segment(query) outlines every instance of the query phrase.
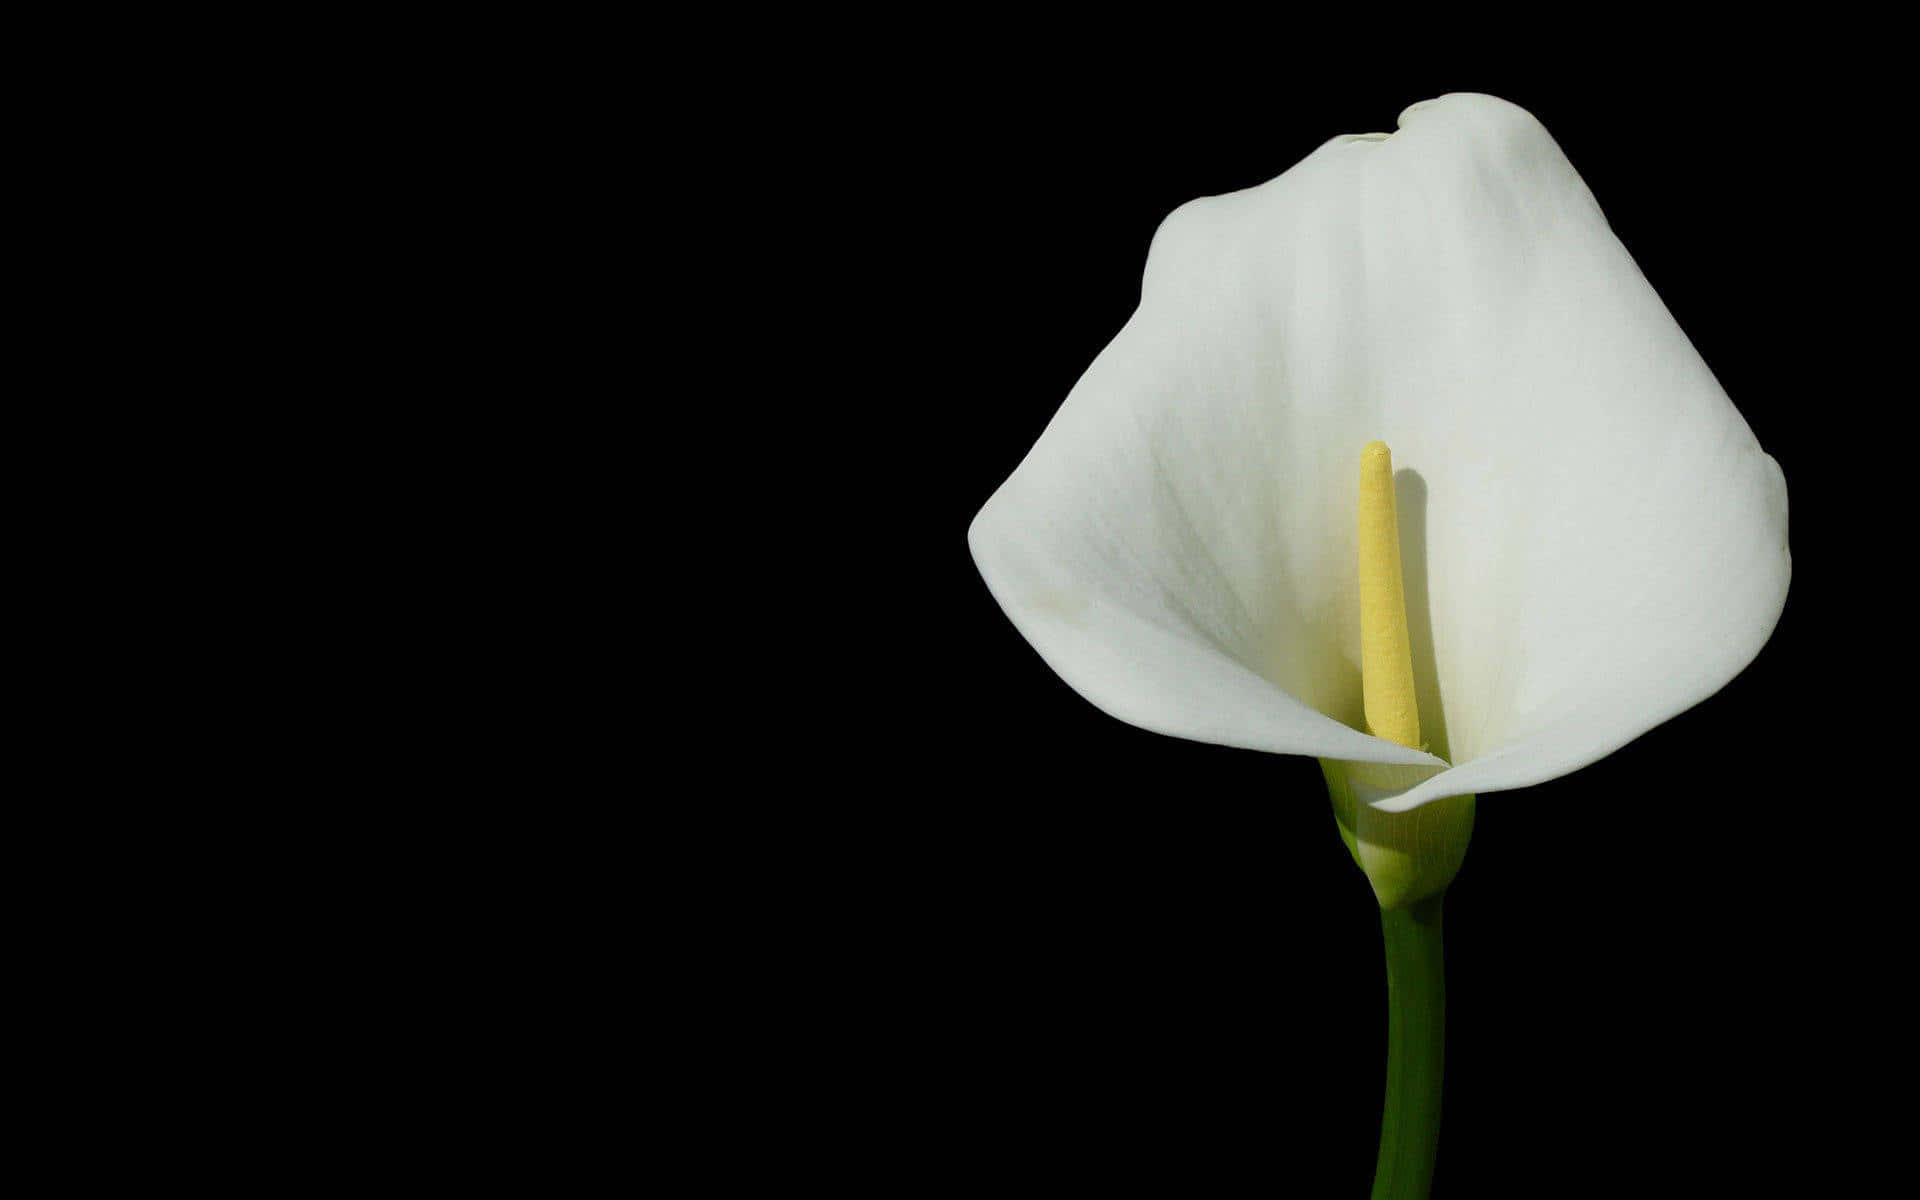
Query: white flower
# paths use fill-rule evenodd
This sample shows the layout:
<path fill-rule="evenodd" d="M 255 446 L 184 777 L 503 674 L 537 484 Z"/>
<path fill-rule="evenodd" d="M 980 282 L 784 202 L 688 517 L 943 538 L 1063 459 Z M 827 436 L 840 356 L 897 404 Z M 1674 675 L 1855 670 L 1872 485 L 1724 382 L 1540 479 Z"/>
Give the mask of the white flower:
<path fill-rule="evenodd" d="M 1524 110 L 1485 95 L 1453 95 L 1409 107 L 1394 134 L 1336 137 L 1269 184 L 1184 205 L 1163 223 L 1149 252 L 1139 309 L 1083 376 L 1030 453 L 975 517 L 968 540 L 996 600 L 1053 669 L 1103 711 L 1150 730 L 1208 742 L 1357 763 L 1423 765 L 1364 797 L 1395 813 L 1447 796 L 1531 786 L 1586 765 L 1721 688 L 1755 656 L 1779 619 L 1790 577 L 1785 480 L 1608 226 L 1593 197 L 1544 128 Z M 1425 754 L 1361 733 L 1355 514 L 1356 464 L 1361 447 L 1379 438 L 1393 449 Z"/>

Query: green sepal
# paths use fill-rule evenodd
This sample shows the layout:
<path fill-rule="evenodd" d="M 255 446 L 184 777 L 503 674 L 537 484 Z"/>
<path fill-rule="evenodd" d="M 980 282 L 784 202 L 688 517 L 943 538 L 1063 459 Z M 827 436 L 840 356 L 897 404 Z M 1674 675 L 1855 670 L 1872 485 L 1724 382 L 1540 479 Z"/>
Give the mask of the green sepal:
<path fill-rule="evenodd" d="M 1471 794 L 1442 798 L 1405 813 L 1388 813 L 1356 799 L 1355 775 L 1377 775 L 1381 784 L 1390 782 L 1395 768 L 1336 760 L 1320 759 L 1341 839 L 1369 882 L 1383 911 L 1402 908 L 1441 894 L 1462 866 L 1472 831 L 1475 797 Z M 1366 777 L 1359 780 L 1363 791 L 1368 785 Z"/>

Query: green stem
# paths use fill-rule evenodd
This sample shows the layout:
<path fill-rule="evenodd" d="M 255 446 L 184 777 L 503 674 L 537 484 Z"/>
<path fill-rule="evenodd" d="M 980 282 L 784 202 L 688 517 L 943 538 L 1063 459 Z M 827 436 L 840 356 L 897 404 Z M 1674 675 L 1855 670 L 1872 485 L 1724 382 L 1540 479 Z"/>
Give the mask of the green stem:
<path fill-rule="evenodd" d="M 1389 1026 L 1387 1078 L 1381 1137 L 1372 1200 L 1427 1200 L 1434 1170 L 1441 1111 L 1445 1016 L 1445 1000 L 1442 934 L 1442 892 L 1411 905 L 1381 912 L 1388 981 Z"/>

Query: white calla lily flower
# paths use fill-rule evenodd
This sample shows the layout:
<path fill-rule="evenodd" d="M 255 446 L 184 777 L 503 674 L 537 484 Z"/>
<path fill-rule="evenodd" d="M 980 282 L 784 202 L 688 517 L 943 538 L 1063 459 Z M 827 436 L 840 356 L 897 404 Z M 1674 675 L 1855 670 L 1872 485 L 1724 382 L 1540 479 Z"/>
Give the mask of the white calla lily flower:
<path fill-rule="evenodd" d="M 1757 654 L 1781 614 L 1790 576 L 1785 480 L 1619 241 L 1561 149 L 1529 113 L 1491 96 L 1451 95 L 1406 109 L 1395 133 L 1336 137 L 1269 184 L 1184 205 L 1165 221 L 1151 244 L 1138 310 L 1082 377 L 1035 446 L 975 518 L 968 537 L 979 570 L 1008 617 L 1063 679 L 1108 714 L 1151 730 L 1195 740 L 1354 764 L 1361 801 L 1397 813 L 1446 797 L 1536 785 L 1592 762 L 1720 689 Z M 1423 751 L 1362 733 L 1355 500 L 1358 453 L 1377 438 L 1392 446 Z"/>

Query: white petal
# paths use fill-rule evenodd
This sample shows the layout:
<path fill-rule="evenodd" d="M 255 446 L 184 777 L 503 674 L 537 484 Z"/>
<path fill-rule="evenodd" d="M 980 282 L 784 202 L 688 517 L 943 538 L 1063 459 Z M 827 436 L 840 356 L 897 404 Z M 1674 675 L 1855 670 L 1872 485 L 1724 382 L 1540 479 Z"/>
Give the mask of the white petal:
<path fill-rule="evenodd" d="M 1399 810 L 1443 795 L 1527 786 L 1585 765 L 1720 688 L 1756 654 L 1779 617 L 1789 577 L 1783 478 L 1617 240 L 1567 159 L 1531 115 L 1492 97 L 1460 95 L 1413 106 L 1386 140 L 1336 138 L 1268 185 L 1183 206 L 1155 236 L 1138 312 L 1081 379 L 1032 452 L 977 516 L 969 538 L 984 579 L 1016 625 L 1062 677 L 1104 710 L 1146 728 L 1206 741 L 1358 761 L 1409 763 L 1436 761 L 1359 733 L 1354 497 L 1360 446 L 1383 438 L 1395 453 L 1424 735 L 1456 766 L 1378 804 Z"/>

